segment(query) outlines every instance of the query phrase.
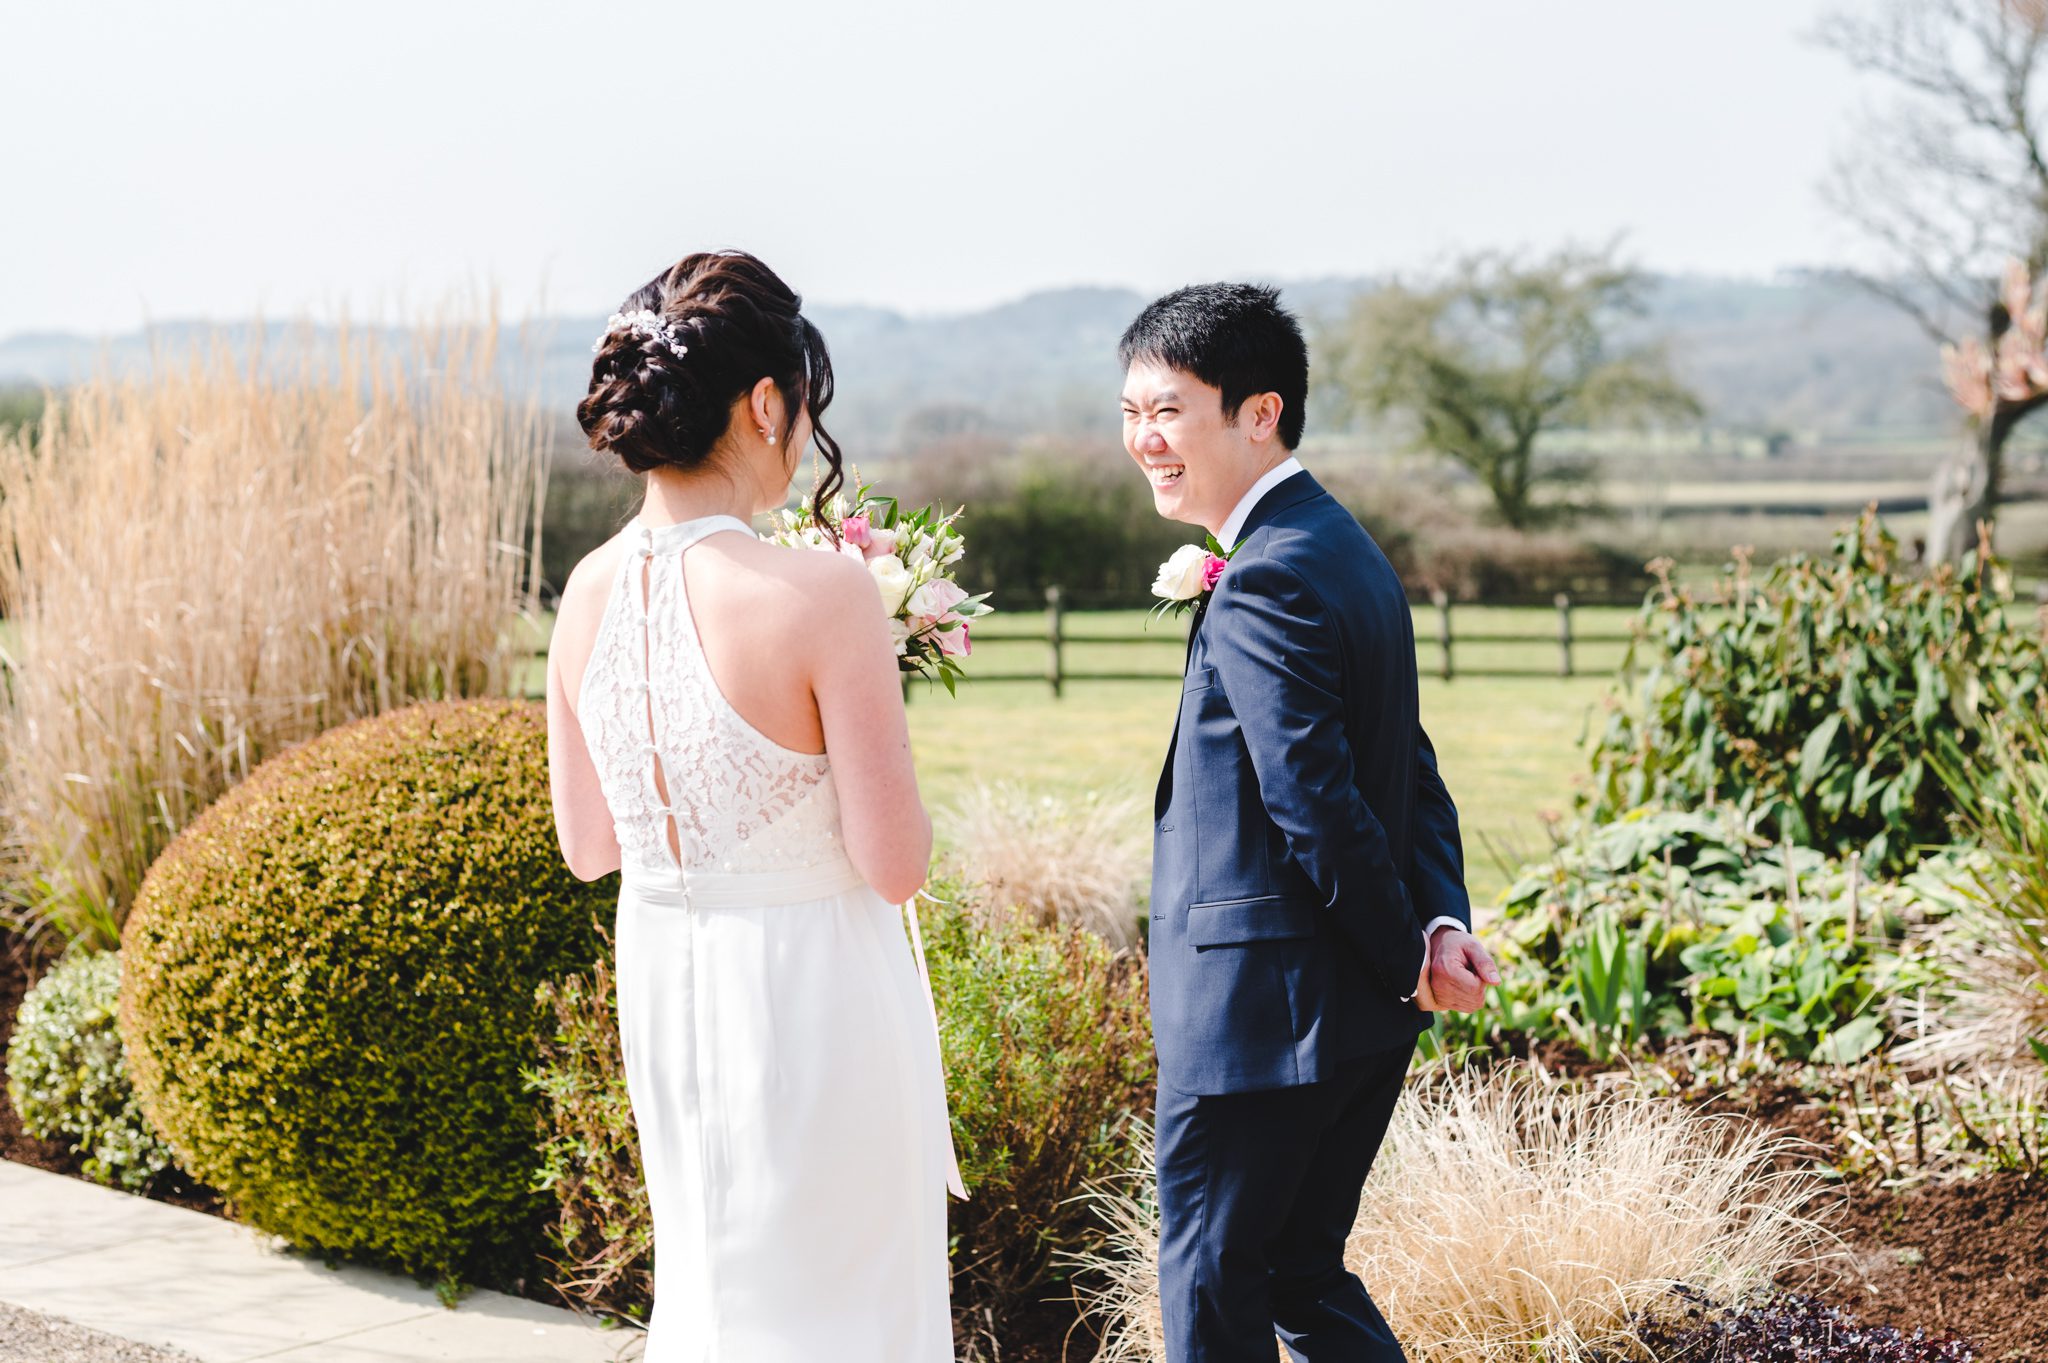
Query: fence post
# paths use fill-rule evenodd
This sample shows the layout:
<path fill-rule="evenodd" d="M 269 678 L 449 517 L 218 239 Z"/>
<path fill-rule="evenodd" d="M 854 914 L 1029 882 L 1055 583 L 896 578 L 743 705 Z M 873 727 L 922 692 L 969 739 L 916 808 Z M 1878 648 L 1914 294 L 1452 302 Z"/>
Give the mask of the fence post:
<path fill-rule="evenodd" d="M 1440 677 L 1447 682 L 1453 678 L 1453 642 L 1450 601 L 1447 591 L 1439 587 L 1432 589 L 1432 600 L 1437 612 L 1440 653 Z"/>
<path fill-rule="evenodd" d="M 1054 698 L 1060 699 L 1063 689 L 1063 610 L 1060 587 L 1054 584 L 1046 589 L 1049 652 L 1047 678 Z"/>
<path fill-rule="evenodd" d="M 1568 593 L 1559 592 L 1554 599 L 1558 614 L 1559 676 L 1568 678 L 1573 675 L 1571 603 Z"/>

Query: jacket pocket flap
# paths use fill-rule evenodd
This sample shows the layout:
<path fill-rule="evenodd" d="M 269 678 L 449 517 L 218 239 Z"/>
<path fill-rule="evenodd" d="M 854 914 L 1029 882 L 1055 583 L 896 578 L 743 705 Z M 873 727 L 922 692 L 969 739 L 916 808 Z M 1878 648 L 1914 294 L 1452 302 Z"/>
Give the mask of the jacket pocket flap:
<path fill-rule="evenodd" d="M 1215 681 L 1215 672 L 1212 666 L 1201 666 L 1189 670 L 1184 677 L 1183 692 L 1190 692 L 1212 687 Z"/>
<path fill-rule="evenodd" d="M 1262 940 L 1310 938 L 1315 934 L 1315 907 L 1307 901 L 1288 896 L 1276 895 L 1189 905 L 1186 938 L 1195 947 L 1227 945 Z"/>

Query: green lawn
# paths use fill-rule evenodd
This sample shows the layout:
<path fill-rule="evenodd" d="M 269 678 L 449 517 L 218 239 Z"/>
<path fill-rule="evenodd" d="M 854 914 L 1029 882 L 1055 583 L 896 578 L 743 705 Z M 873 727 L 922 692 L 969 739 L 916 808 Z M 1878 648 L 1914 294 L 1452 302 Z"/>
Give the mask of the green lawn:
<path fill-rule="evenodd" d="M 908 712 L 926 803 L 937 810 L 981 781 L 1008 780 L 1053 793 L 1153 790 L 1173 723 L 1179 685 L 1166 681 L 1139 683 L 1073 683 L 1057 701 L 1043 685 L 966 683 L 956 699 L 918 687 Z M 1461 811 L 1467 849 L 1468 876 L 1476 903 L 1490 903 L 1508 881 L 1488 846 L 1519 860 L 1547 847 L 1541 815 L 1570 807 L 1574 778 L 1583 766 L 1576 744 L 1584 719 L 1602 691 L 1593 680 L 1460 680 L 1447 683 L 1425 678 L 1420 689 L 1424 725 L 1439 753 L 1444 779 Z"/>
<path fill-rule="evenodd" d="M 1069 615 L 1064 667 L 1068 672 L 1158 672 L 1161 680 L 1141 682 L 1067 682 L 1058 700 L 1045 683 L 973 683 L 972 674 L 1045 673 L 1049 658 L 1043 615 L 992 616 L 982 633 L 1006 640 L 977 644 L 958 698 L 923 683 L 914 684 L 908 713 L 926 801 L 937 810 L 981 781 L 1008 780 L 1057 793 L 1152 790 L 1173 724 L 1182 651 L 1183 623 L 1171 618 L 1147 622 L 1142 611 Z M 1542 815 L 1569 811 L 1575 779 L 1584 766 L 1577 742 L 1606 684 L 1602 677 L 1460 678 L 1447 683 L 1427 674 L 1420 683 L 1423 722 L 1438 752 L 1446 782 L 1463 815 L 1469 877 L 1476 902 L 1490 903 L 1509 880 L 1498 860 L 1517 862 L 1547 847 Z M 1556 666 L 1555 613 L 1541 610 L 1460 608 L 1452 623 L 1472 634 L 1527 635 L 1531 644 L 1462 644 L 1455 655 L 1461 667 L 1547 668 Z M 1580 633 L 1622 634 L 1630 611 L 1584 611 L 1574 621 Z M 1577 652 L 1578 669 L 1615 666 L 1619 645 L 1587 645 Z M 1417 611 L 1418 634 L 1428 629 L 1421 661 L 1425 675 L 1435 665 L 1434 612 Z M 1088 635 L 1157 636 L 1157 642 L 1088 644 Z"/>
<path fill-rule="evenodd" d="M 990 617 L 968 665 L 970 678 L 953 698 L 936 686 L 914 682 L 908 710 L 923 791 L 935 813 L 982 781 L 1006 780 L 1055 794 L 1153 790 L 1173 723 L 1183 646 L 1183 622 L 1133 611 L 1069 614 L 1064 666 L 1068 672 L 1150 672 L 1160 680 L 1136 682 L 1069 681 L 1056 701 L 1045 682 L 975 683 L 975 674 L 1023 673 L 1043 677 L 1049 657 L 1043 616 L 1006 613 Z M 1542 814 L 1567 812 L 1583 761 L 1577 742 L 1607 682 L 1599 676 L 1437 680 L 1434 611 L 1418 608 L 1423 723 L 1438 751 L 1444 777 L 1463 818 L 1469 878 L 1476 903 L 1489 904 L 1509 880 L 1494 853 L 1517 862 L 1546 848 Z M 1554 611 L 1460 607 L 1452 619 L 1458 633 L 1527 635 L 1531 643 L 1458 645 L 1459 667 L 1555 668 L 1557 654 Z M 1580 634 L 1622 634 L 1631 611 L 1587 610 L 1574 614 Z M 1618 663 L 1619 645 L 1586 645 L 1577 650 L 1580 672 Z M 1142 643 L 1087 643 L 1089 635 L 1141 636 Z M 542 670 L 536 662 L 529 678 L 537 694 Z"/>

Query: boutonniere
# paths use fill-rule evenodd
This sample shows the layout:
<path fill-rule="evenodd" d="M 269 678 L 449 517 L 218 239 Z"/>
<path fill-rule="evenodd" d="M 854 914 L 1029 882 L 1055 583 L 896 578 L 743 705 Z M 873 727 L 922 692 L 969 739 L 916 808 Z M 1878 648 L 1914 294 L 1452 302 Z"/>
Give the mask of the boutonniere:
<path fill-rule="evenodd" d="M 1209 535 L 1205 546 L 1192 544 L 1181 547 L 1160 567 L 1151 591 L 1163 601 L 1154 614 L 1168 614 L 1188 611 L 1212 593 L 1235 549 L 1226 553 L 1214 536 Z"/>

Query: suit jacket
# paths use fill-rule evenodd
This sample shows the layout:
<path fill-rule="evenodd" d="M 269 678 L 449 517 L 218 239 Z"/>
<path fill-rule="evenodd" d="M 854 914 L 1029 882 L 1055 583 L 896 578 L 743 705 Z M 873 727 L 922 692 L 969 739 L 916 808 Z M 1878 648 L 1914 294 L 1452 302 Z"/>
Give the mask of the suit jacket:
<path fill-rule="evenodd" d="M 1413 621 L 1402 586 L 1383 553 L 1350 513 L 1304 471 L 1277 484 L 1253 507 L 1227 568 L 1193 623 L 1177 726 L 1157 793 L 1149 952 L 1151 1008 L 1161 1083 L 1197 1096 L 1296 1085 L 1325 1079 L 1337 1062 L 1376 1049 L 1411 1043 L 1433 1017 L 1410 1001 L 1425 957 L 1424 922 L 1441 913 L 1472 923 L 1456 813 L 1419 722 Z"/>

